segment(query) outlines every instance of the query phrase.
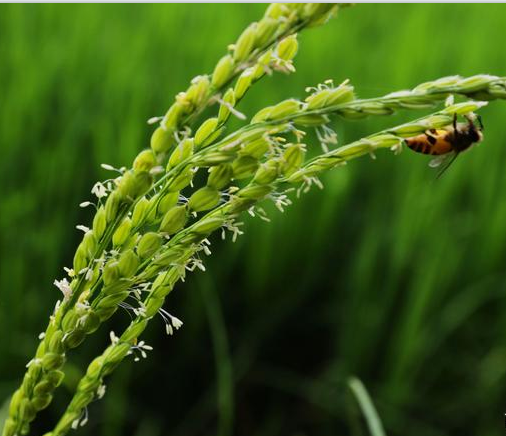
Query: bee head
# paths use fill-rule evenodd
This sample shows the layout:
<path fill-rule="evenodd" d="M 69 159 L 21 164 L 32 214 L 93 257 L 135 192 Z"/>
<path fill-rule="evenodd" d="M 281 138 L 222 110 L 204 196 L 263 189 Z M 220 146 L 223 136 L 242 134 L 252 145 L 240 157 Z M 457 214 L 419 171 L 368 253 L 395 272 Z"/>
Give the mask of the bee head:
<path fill-rule="evenodd" d="M 475 142 L 477 143 L 482 141 L 483 139 L 483 134 L 481 130 L 476 128 L 475 127 L 472 131 L 472 136 L 473 142 Z"/>
<path fill-rule="evenodd" d="M 468 120 L 467 133 L 472 142 L 475 143 L 481 142 L 483 139 L 483 126 L 482 119 L 480 115 L 476 115 L 472 114 L 475 116 L 465 116 Z M 473 122 L 477 121 L 478 126 Z"/>

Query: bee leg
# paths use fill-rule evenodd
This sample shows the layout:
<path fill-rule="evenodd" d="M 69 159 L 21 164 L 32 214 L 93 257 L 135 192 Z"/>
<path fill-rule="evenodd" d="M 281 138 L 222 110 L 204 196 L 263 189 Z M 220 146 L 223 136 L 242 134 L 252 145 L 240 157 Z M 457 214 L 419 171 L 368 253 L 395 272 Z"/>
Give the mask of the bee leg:
<path fill-rule="evenodd" d="M 477 119 L 479 126 L 480 124 L 480 129 L 483 130 L 484 128 L 481 115 L 477 115 Z"/>
<path fill-rule="evenodd" d="M 454 113 L 453 122 L 453 128 L 456 132 L 457 128 L 457 115 L 458 114 Z"/>
<path fill-rule="evenodd" d="M 439 179 L 443 174 L 451 165 L 455 160 L 458 157 L 459 153 L 455 153 L 453 157 L 441 168 L 436 177 L 436 179 Z"/>

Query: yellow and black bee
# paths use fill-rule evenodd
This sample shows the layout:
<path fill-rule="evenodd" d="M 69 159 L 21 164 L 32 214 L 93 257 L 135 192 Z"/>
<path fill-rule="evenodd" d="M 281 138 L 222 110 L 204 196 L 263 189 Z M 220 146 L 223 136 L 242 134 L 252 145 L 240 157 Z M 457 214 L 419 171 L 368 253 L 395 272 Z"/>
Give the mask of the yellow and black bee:
<path fill-rule="evenodd" d="M 447 128 L 441 129 L 431 129 L 417 136 L 405 139 L 406 146 L 415 152 L 437 156 L 428 165 L 432 167 L 439 167 L 445 160 L 447 163 L 439 172 L 438 177 L 447 169 L 460 153 L 467 150 L 474 144 L 481 142 L 483 138 L 483 126 L 480 116 L 476 117 L 480 126 L 475 125 L 471 117 L 467 117 L 468 123 L 457 123 L 457 117 L 455 114 L 452 125 Z"/>

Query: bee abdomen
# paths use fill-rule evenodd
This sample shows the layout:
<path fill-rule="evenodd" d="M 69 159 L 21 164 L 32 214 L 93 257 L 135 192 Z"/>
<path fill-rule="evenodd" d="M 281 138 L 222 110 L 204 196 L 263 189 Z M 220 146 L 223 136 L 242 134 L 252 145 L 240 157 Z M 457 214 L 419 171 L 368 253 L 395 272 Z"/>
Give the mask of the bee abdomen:
<path fill-rule="evenodd" d="M 433 147 L 428 141 L 424 141 L 411 139 L 406 139 L 408 140 L 405 140 L 407 146 L 414 151 L 419 153 L 428 154 L 434 154 L 433 151 Z"/>

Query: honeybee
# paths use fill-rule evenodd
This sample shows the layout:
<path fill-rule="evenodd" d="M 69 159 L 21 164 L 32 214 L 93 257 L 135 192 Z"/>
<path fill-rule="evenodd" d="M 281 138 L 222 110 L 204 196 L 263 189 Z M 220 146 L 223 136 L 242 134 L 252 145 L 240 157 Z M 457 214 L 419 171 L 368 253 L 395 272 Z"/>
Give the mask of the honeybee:
<path fill-rule="evenodd" d="M 437 177 L 440 177 L 445 170 L 452 164 L 459 154 L 467 150 L 474 144 L 481 142 L 483 138 L 483 124 L 480 116 L 475 117 L 478 121 L 479 126 L 476 126 L 471 116 L 466 116 L 467 123 L 457 123 L 457 116 L 455 113 L 452 125 L 446 128 L 440 129 L 431 129 L 417 136 L 405 139 L 406 146 L 415 152 L 438 156 L 428 164 L 432 167 L 438 167 L 444 162 L 446 162 L 439 172 Z"/>

